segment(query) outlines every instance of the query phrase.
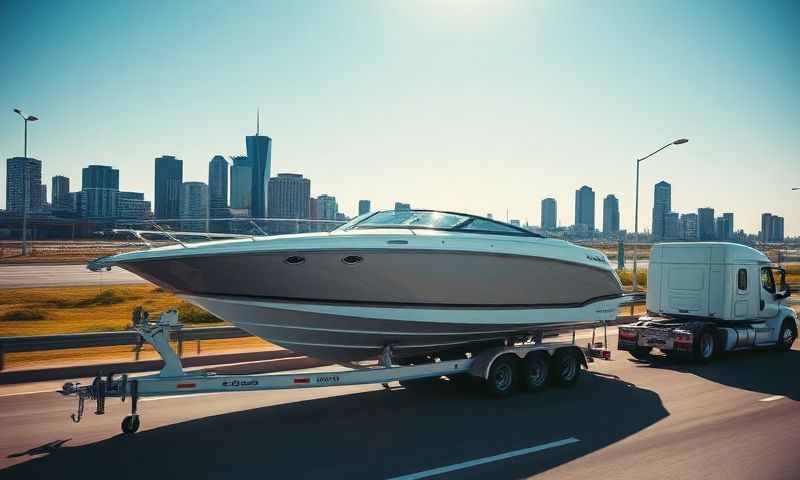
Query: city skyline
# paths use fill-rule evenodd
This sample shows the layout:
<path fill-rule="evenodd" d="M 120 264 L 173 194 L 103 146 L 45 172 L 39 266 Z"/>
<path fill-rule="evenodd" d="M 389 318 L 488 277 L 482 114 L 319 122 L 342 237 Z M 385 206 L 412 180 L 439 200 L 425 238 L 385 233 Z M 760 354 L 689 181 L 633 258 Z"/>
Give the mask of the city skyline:
<path fill-rule="evenodd" d="M 10 111 L 0 117 L 0 153 L 7 158 L 22 156 L 22 122 L 10 112 L 15 106 L 42 119 L 29 127 L 29 156 L 43 161 L 42 179 L 64 174 L 75 182 L 87 164 L 111 165 L 122 173 L 120 189 L 141 192 L 153 202 L 152 158 L 170 153 L 183 160 L 185 181 L 205 181 L 211 156 L 244 154 L 243 135 L 251 131 L 255 109 L 261 105 L 261 131 L 275 139 L 271 172 L 300 172 L 315 183 L 313 195 L 333 191 L 342 210 L 354 216 L 358 199 L 370 197 L 374 208 L 389 208 L 400 198 L 418 207 L 466 211 L 538 222 L 540 199 L 553 196 L 561 206 L 559 224 L 570 224 L 574 189 L 589 184 L 600 198 L 612 192 L 620 201 L 620 228 L 633 232 L 634 159 L 676 138 L 689 137 L 690 143 L 642 163 L 642 186 L 664 179 L 673 185 L 673 211 L 694 213 L 701 204 L 736 213 L 737 228 L 758 232 L 761 213 L 773 211 L 784 217 L 786 236 L 800 235 L 800 201 L 790 188 L 796 185 L 800 94 L 792 86 L 800 83 L 800 69 L 789 40 L 798 6 L 786 3 L 769 10 L 743 4 L 721 7 L 719 1 L 696 5 L 680 2 L 671 8 L 667 22 L 658 6 L 603 3 L 591 6 L 514 4 L 491 7 L 476 3 L 458 15 L 446 16 L 440 6 L 412 2 L 402 5 L 350 4 L 303 9 L 284 5 L 236 4 L 217 9 L 199 1 L 192 12 L 175 5 L 153 19 L 154 3 L 113 6 L 100 3 L 80 16 L 67 5 L 6 6 L 1 20 L 6 38 L 19 38 L 27 16 L 55 23 L 8 55 L 16 68 L 0 80 L 0 100 Z M 640 192 L 640 231 L 651 225 L 652 197 Z M 210 16 L 220 20 L 202 32 L 186 33 L 186 23 Z M 580 21 L 579 13 L 596 19 L 577 30 L 560 25 Z M 122 32 L 128 48 L 122 50 L 112 31 Z M 519 62 L 519 47 L 538 62 Z M 646 83 L 628 73 L 649 70 Z M 612 53 L 617 62 L 612 72 L 604 61 Z M 714 14 L 713 28 L 703 20 Z M 570 70 L 569 81 L 557 72 Z"/>

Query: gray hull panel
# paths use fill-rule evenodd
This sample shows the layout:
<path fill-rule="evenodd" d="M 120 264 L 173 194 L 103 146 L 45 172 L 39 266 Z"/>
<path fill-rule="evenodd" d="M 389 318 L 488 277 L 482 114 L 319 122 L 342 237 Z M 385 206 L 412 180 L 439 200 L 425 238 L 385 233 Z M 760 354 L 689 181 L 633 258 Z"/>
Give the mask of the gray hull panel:
<path fill-rule="evenodd" d="M 606 300 L 571 309 L 455 309 L 379 308 L 327 305 L 300 305 L 239 298 L 184 295 L 187 300 L 208 310 L 216 315 L 253 334 L 297 353 L 337 362 L 357 361 L 378 356 L 385 345 L 391 345 L 398 356 L 409 356 L 458 348 L 468 349 L 471 345 L 502 341 L 506 338 L 542 330 L 575 327 L 614 317 L 619 299 Z"/>
<path fill-rule="evenodd" d="M 517 255 L 447 251 L 403 250 L 326 250 L 316 251 L 176 257 L 123 263 L 119 265 L 169 290 L 195 295 L 227 295 L 318 302 L 332 301 L 362 303 L 440 306 L 528 306 L 543 305 L 574 306 L 599 298 L 621 294 L 621 288 L 612 271 L 546 258 Z M 342 261 L 347 256 L 361 258 L 357 263 L 347 264 Z M 291 264 L 285 260 L 293 256 L 302 258 L 301 263 Z"/>

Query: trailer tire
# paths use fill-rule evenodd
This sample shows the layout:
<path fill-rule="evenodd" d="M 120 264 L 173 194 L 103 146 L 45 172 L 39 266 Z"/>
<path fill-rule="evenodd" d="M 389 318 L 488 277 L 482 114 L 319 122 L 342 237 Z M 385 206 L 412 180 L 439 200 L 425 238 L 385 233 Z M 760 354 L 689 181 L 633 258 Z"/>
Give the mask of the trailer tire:
<path fill-rule="evenodd" d="M 652 351 L 652 347 L 637 347 L 630 350 L 629 349 L 629 353 L 635 358 L 639 360 L 646 360 L 650 359 L 650 356 Z"/>
<path fill-rule="evenodd" d="M 505 354 L 496 358 L 492 363 L 489 369 L 488 378 L 484 379 L 484 385 L 487 392 L 491 395 L 497 397 L 508 397 L 514 392 L 515 386 L 515 381 L 518 377 L 519 373 L 519 358 L 513 354 Z"/>
<path fill-rule="evenodd" d="M 521 387 L 528 392 L 535 392 L 543 390 L 547 386 L 551 370 L 551 360 L 550 355 L 543 351 L 535 351 L 529 353 L 522 362 L 520 371 Z"/>
<path fill-rule="evenodd" d="M 797 329 L 794 321 L 790 318 L 786 318 L 783 322 L 779 332 L 778 341 L 776 345 L 775 350 L 782 352 L 790 350 L 798 335 Z"/>
<path fill-rule="evenodd" d="M 711 361 L 717 353 L 718 342 L 714 330 L 711 328 L 705 328 L 696 335 L 693 347 L 693 360 L 698 363 L 706 364 L 712 362 Z"/>
<path fill-rule="evenodd" d="M 556 352 L 551 363 L 551 368 L 550 377 L 553 384 L 559 387 L 566 388 L 571 387 L 577 383 L 581 373 L 581 360 L 579 357 L 579 351 L 573 348 L 564 348 Z"/>
<path fill-rule="evenodd" d="M 140 424 L 139 415 L 129 415 L 131 416 L 126 416 L 123 420 L 121 424 L 121 428 L 124 434 L 132 434 L 138 431 Z"/>

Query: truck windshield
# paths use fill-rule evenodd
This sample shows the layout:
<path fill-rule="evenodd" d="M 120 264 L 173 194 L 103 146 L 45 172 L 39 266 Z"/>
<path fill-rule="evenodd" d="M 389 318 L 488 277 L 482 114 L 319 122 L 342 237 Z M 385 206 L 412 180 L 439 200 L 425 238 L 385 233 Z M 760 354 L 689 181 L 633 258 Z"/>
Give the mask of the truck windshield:
<path fill-rule="evenodd" d="M 775 293 L 775 284 L 774 279 L 772 273 L 772 269 L 768 268 L 761 268 L 761 284 L 764 289 L 765 290 L 771 293 Z"/>

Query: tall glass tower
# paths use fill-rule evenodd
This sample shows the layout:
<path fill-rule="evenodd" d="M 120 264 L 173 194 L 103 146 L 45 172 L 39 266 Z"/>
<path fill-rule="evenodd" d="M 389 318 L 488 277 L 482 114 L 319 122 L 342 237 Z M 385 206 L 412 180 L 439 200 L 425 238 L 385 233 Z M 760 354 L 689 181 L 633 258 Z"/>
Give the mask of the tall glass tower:
<path fill-rule="evenodd" d="M 252 166 L 251 195 L 251 216 L 255 218 L 266 218 L 268 213 L 267 205 L 268 201 L 268 182 L 270 177 L 271 163 L 271 145 L 272 141 L 270 137 L 260 135 L 259 128 L 259 121 L 257 117 L 257 130 L 256 135 L 250 136 L 246 136 L 246 142 L 247 156 Z"/>

